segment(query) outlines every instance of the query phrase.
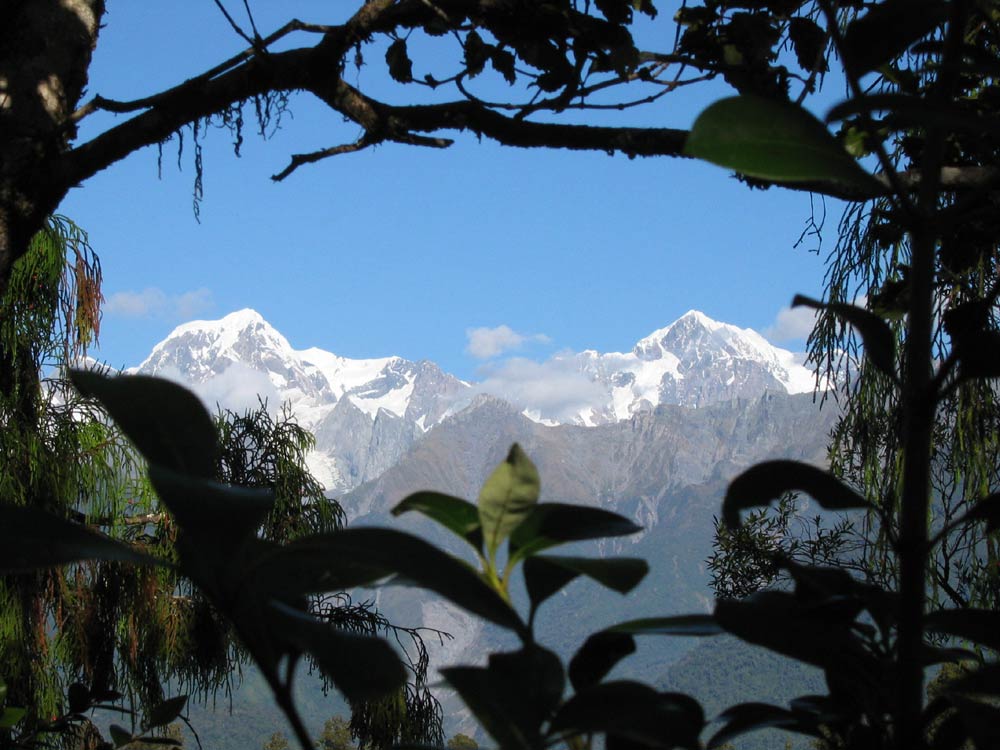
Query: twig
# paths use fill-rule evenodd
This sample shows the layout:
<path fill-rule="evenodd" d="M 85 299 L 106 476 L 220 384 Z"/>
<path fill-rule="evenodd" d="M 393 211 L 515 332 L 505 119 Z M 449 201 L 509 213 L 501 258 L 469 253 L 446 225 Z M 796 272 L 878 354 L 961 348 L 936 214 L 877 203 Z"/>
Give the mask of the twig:
<path fill-rule="evenodd" d="M 279 173 L 272 175 L 271 179 L 276 182 L 282 181 L 302 165 L 316 162 L 333 156 L 360 151 L 379 143 L 384 139 L 371 137 L 367 131 L 356 142 L 349 144 L 344 144 L 308 153 L 292 155 L 289 164 Z"/>
<path fill-rule="evenodd" d="M 212 0 L 229 23 L 235 32 L 249 44 L 252 48 L 256 48 L 255 40 L 245 33 L 226 10 L 221 0 Z"/>
<path fill-rule="evenodd" d="M 171 88 L 141 99 L 126 101 L 113 100 L 98 95 L 75 111 L 67 120 L 71 123 L 76 123 L 98 110 L 116 113 L 127 113 L 152 108 L 166 99 L 203 82 L 211 80 L 231 69 L 237 65 L 250 59 L 256 54 L 258 46 L 265 48 L 292 32 L 299 31 L 322 34 L 328 34 L 342 27 L 304 23 L 297 19 L 293 19 L 266 38 L 259 40 L 256 46 L 251 41 L 251 47 L 246 49 L 208 70 Z"/>
<path fill-rule="evenodd" d="M 894 164 L 881 140 L 875 139 L 874 148 L 886 180 L 891 188 L 886 197 L 893 203 L 898 203 L 898 207 L 912 223 L 916 218 L 915 208 L 898 176 Z M 844 59 L 845 48 L 836 13 L 829 0 L 817 0 L 827 20 L 827 27 L 836 51 Z M 845 65 L 845 71 L 849 88 L 854 98 L 860 100 L 864 98 L 857 76 L 850 72 Z M 865 129 L 874 135 L 878 132 L 869 112 L 861 112 L 860 116 Z"/>
<path fill-rule="evenodd" d="M 255 23 L 253 16 L 248 0 L 242 0 L 253 32 L 255 43 L 260 41 L 261 38 Z"/>

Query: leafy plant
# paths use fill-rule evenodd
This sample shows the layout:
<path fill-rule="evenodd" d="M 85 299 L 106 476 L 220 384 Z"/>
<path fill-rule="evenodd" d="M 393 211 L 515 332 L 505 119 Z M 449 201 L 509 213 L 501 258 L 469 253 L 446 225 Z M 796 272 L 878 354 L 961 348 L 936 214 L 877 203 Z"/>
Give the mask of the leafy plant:
<path fill-rule="evenodd" d="M 789 578 L 789 590 L 764 590 L 742 600 L 719 600 L 714 613 L 630 621 L 593 633 L 566 663 L 534 639 L 535 615 L 548 599 L 580 575 L 620 592 L 632 589 L 647 572 L 644 561 L 574 557 L 547 553 L 565 542 L 633 533 L 629 520 L 601 511 L 539 501 L 538 472 L 517 445 L 487 481 L 476 503 L 433 493 L 411 495 L 395 511 L 423 513 L 471 546 L 475 567 L 401 531 L 374 528 L 325 531 L 278 544 L 256 536 L 274 504 L 272 495 L 218 484 L 207 469 L 215 455 L 206 420 L 190 393 L 149 379 L 76 375 L 77 385 L 102 401 L 150 462 L 150 478 L 179 529 L 174 563 L 233 626 L 264 675 L 305 750 L 311 745 L 290 698 L 295 666 L 308 654 L 348 697 L 359 700 L 399 692 L 407 673 L 397 653 L 379 639 L 345 633 L 311 614 L 309 596 L 387 580 L 424 587 L 517 636 L 518 649 L 489 655 L 485 666 L 451 666 L 441 673 L 504 750 L 533 750 L 561 743 L 578 750 L 602 735 L 611 750 L 700 746 L 706 719 L 695 700 L 638 682 L 607 679 L 615 665 L 634 650 L 636 635 L 710 636 L 724 632 L 824 670 L 828 694 L 800 696 L 785 707 L 748 702 L 721 713 L 721 726 L 707 742 L 713 748 L 757 727 L 785 727 L 836 748 L 992 748 L 998 743 L 1000 672 L 989 656 L 999 649 L 1000 612 L 965 605 L 928 613 L 928 574 L 935 552 L 955 532 L 973 528 L 993 558 L 1000 514 L 997 497 L 963 475 L 953 485 L 964 507 L 933 533 L 930 524 L 935 418 L 964 385 L 976 383 L 956 412 L 981 440 L 990 421 L 975 422 L 1000 376 L 1000 329 L 995 311 L 999 286 L 960 274 L 964 227 L 995 209 L 988 179 L 963 183 L 947 164 L 952 155 L 995 169 L 994 146 L 956 145 L 955 134 L 996 130 L 982 115 L 993 113 L 997 17 L 992 3 L 886 0 L 844 18 L 844 6 L 820 0 L 817 14 L 791 16 L 802 4 L 769 4 L 770 14 L 750 12 L 737 2 L 682 9 L 680 49 L 710 56 L 742 95 L 708 109 L 696 122 L 686 152 L 738 171 L 744 178 L 867 200 L 875 196 L 888 235 L 905 239 L 906 264 L 896 263 L 877 304 L 867 310 L 844 299 L 799 300 L 857 333 L 866 366 L 882 380 L 872 414 L 889 407 L 896 436 L 881 457 L 900 467 L 884 495 L 811 466 L 779 460 L 755 467 L 733 480 L 720 514 L 730 531 L 742 528 L 742 513 L 768 507 L 790 492 L 806 492 L 825 510 L 859 509 L 877 522 L 896 567 L 890 586 L 858 579 L 841 567 L 810 565 L 776 554 L 772 563 Z M 489 48 L 472 28 L 462 28 L 465 72 L 471 78 L 490 61 L 507 78 L 506 38 L 521 57 L 538 61 L 534 83 L 542 91 L 565 94 L 546 101 L 551 108 L 565 107 L 577 91 L 562 46 L 548 46 L 550 30 L 574 30 L 568 10 L 552 23 L 505 36 L 504 17 L 483 15 L 500 44 Z M 136 553 L 120 541 L 81 531 L 64 519 L 3 508 L 0 518 L 19 531 L 17 554 L 2 561 L 7 571 L 101 558 L 118 562 Z M 786 21 L 797 62 L 813 76 L 826 69 L 828 44 L 844 63 L 852 98 L 831 115 L 846 124 L 839 138 L 797 106 L 770 100 L 787 98 L 789 74 L 774 62 Z M 625 78 L 639 68 L 632 43 L 586 47 L 584 33 L 580 54 Z M 954 285 L 956 302 L 942 318 L 948 348 L 935 350 L 934 315 L 942 283 Z M 387 62 L 398 81 L 414 80 L 405 39 L 394 39 Z M 905 97 L 871 96 L 862 89 L 861 76 L 874 71 L 897 83 Z M 961 663 L 955 677 L 925 701 L 925 669 Z M 895 133 L 913 167 L 902 174 L 886 148 L 887 133 Z M 509 587 L 519 568 L 529 596 L 526 614 L 513 607 Z M 931 62 L 914 78 L 897 63 L 912 52 Z M 991 239 L 971 260 L 992 272 L 997 244 Z M 624 3 L 597 3 L 608 20 L 630 17 Z M 892 321 L 906 318 L 902 347 Z M 958 93 L 978 103 L 955 111 Z M 861 167 L 877 161 L 878 176 Z"/>
<path fill-rule="evenodd" d="M 800 299 L 857 331 L 868 367 L 882 375 L 881 387 L 892 394 L 874 408 L 892 410 L 899 438 L 882 458 L 901 468 L 885 496 L 871 498 L 868 508 L 886 534 L 882 543 L 896 561 L 896 591 L 855 580 L 840 568 L 803 567 L 780 555 L 771 556 L 794 581 L 794 592 L 765 591 L 742 601 L 720 601 L 715 618 L 742 638 L 826 669 L 829 696 L 794 701 L 789 709 L 748 705 L 725 712 L 729 728 L 783 724 L 810 733 L 837 747 L 925 747 L 927 729 L 944 710 L 949 712 L 949 733 L 935 732 L 935 747 L 957 747 L 967 740 L 984 749 L 996 740 L 987 728 L 998 717 L 996 706 L 980 698 L 1000 694 L 994 664 L 983 664 L 968 678 L 956 680 L 933 701 L 924 706 L 924 668 L 932 663 L 957 661 L 962 656 L 926 645 L 928 632 L 966 641 L 989 653 L 991 647 L 979 624 L 993 631 L 1000 625 L 1000 613 L 967 606 L 926 614 L 928 577 L 935 551 L 955 530 L 996 530 L 996 506 L 977 483 L 958 486 L 966 512 L 954 515 L 945 528 L 932 535 L 929 526 L 935 416 L 961 382 L 1000 376 L 996 365 L 981 365 L 997 338 L 993 292 L 963 308 L 970 314 L 954 314 L 963 323 L 948 332 L 952 345 L 939 362 L 934 361 L 933 320 L 939 279 L 947 281 L 949 270 L 938 265 L 939 249 L 950 246 L 958 229 L 954 222 L 977 201 L 945 195 L 942 168 L 952 132 L 972 122 L 949 118 L 951 99 L 961 88 L 961 67 L 981 18 L 972 4 L 963 2 L 910 4 L 888 2 L 875 7 L 840 31 L 832 4 L 821 2 L 837 52 L 843 57 L 853 98 L 830 114 L 834 118 L 853 111 L 870 127 L 874 112 L 903 110 L 900 101 L 865 97 L 857 75 L 890 62 L 898 53 L 941 28 L 941 35 L 928 45 L 936 62 L 905 121 L 922 141 L 915 172 L 905 180 L 879 140 L 873 144 L 894 222 L 909 251 L 907 288 L 901 311 L 907 319 L 901 358 L 896 357 L 890 310 L 875 312 L 835 300 L 827 304 Z M 761 474 L 759 467 L 733 482 L 722 511 L 729 527 L 739 527 L 738 508 L 757 506 L 785 491 L 807 489 L 796 472 L 784 470 Z M 834 507 L 842 494 L 831 475 L 825 487 L 817 484 L 807 490 L 823 507 Z M 830 149 L 830 137 L 822 132 L 799 132 L 800 148 Z M 766 176 L 779 182 L 802 180 L 802 166 L 791 163 Z M 742 152 L 740 158 L 716 160 L 755 175 L 757 163 Z M 771 145 L 747 138 L 742 148 L 763 160 Z M 844 174 L 835 164 L 822 175 L 809 175 L 823 182 L 844 182 Z M 875 34 L 891 41 L 875 50 L 861 41 Z M 967 403 L 972 414 L 990 405 L 987 399 Z M 738 103 L 752 116 L 755 102 Z M 830 661 L 831 646 L 841 655 L 836 664 Z M 979 698 L 970 697 L 972 681 Z"/>
<path fill-rule="evenodd" d="M 170 563 L 176 560 L 177 527 L 158 502 L 139 454 L 98 403 L 82 397 L 66 378 L 66 371 L 97 337 L 100 317 L 100 265 L 83 231 L 65 218 L 55 216 L 18 263 L 0 305 L 0 349 L 11 356 L 3 376 L 11 378 L 0 396 L 0 500 L 7 510 L 0 566 L 16 574 L 0 576 L 0 673 L 9 687 L 4 724 L 18 728 L 11 741 L 28 742 L 53 732 L 75 732 L 87 724 L 82 718 L 63 721 L 51 717 L 76 716 L 82 688 L 91 696 L 116 696 L 117 711 L 135 714 L 130 736 L 148 723 L 165 700 L 164 685 L 169 682 L 176 692 L 204 697 L 231 686 L 238 667 L 250 658 L 209 599 Z M 273 418 L 263 403 L 245 413 L 221 412 L 213 419 L 191 400 L 173 403 L 175 412 L 151 419 L 161 392 L 170 395 L 172 387 L 159 381 L 133 392 L 134 383 L 122 381 L 121 388 L 139 396 L 119 419 L 132 435 L 152 426 L 135 442 L 146 451 L 170 451 L 192 474 L 272 490 L 275 503 L 260 532 L 270 542 L 343 526 L 344 513 L 303 466 L 312 439 L 285 410 Z M 418 630 L 396 626 L 368 607 L 336 595 L 315 603 L 319 618 L 359 634 L 391 633 L 410 640 L 412 678 L 406 686 L 402 713 L 391 706 L 357 702 L 352 717 L 354 731 L 368 742 L 385 745 L 401 736 L 429 740 L 440 735 L 440 708 L 425 686 L 427 659 Z M 39 551 L 53 562 L 70 563 L 38 571 L 30 559 Z M 183 448 L 172 445 L 183 433 Z"/>

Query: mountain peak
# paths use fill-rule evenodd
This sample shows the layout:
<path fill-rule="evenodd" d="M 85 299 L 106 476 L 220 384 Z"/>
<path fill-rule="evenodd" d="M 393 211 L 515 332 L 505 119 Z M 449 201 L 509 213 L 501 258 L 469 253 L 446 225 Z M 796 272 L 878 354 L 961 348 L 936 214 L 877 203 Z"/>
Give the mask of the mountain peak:
<path fill-rule="evenodd" d="M 717 321 L 697 310 L 690 310 L 672 323 L 644 337 L 630 353 L 587 351 L 495 375 L 478 385 L 460 381 L 430 362 L 414 362 L 395 356 L 366 359 L 347 358 L 319 348 L 297 350 L 255 310 L 246 307 L 216 320 L 193 321 L 177 327 L 137 369 L 148 374 L 167 374 L 203 388 L 218 401 L 218 392 L 241 394 L 262 389 L 279 402 L 288 402 L 302 425 L 316 434 L 317 446 L 310 459 L 329 489 L 340 492 L 375 476 L 414 441 L 444 420 L 456 417 L 477 394 L 473 405 L 500 420 L 500 414 L 517 414 L 544 425 L 569 424 L 592 426 L 628 419 L 667 403 L 695 407 L 739 397 L 754 398 L 767 391 L 793 393 L 812 390 L 816 381 L 809 371 L 795 363 L 793 354 L 772 346 L 756 332 Z M 509 403 L 500 409 L 498 398 Z"/>
<path fill-rule="evenodd" d="M 676 320 L 671 326 L 683 321 L 690 321 L 695 322 L 709 329 L 717 329 L 725 324 L 711 318 L 702 312 L 694 309 L 690 309 Z"/>
<path fill-rule="evenodd" d="M 270 326 L 260 313 L 251 308 L 244 308 L 230 313 L 217 320 L 194 320 L 177 326 L 167 338 L 172 338 L 193 331 L 217 330 L 238 331 L 243 330 L 248 327 L 260 325 Z"/>
<path fill-rule="evenodd" d="M 633 354 L 644 359 L 658 359 L 670 348 L 664 345 L 669 338 L 675 339 L 694 330 L 699 329 L 712 333 L 728 328 L 735 330 L 741 330 L 715 320 L 697 310 L 691 309 L 665 327 L 657 329 L 638 341 L 633 350 Z"/>
<path fill-rule="evenodd" d="M 195 381 L 220 373 L 232 362 L 242 362 L 253 367 L 265 351 L 270 358 L 287 359 L 292 350 L 287 340 L 255 310 L 245 307 L 216 320 L 195 320 L 178 326 L 154 348 L 150 355 L 137 369 L 141 372 L 155 374 L 164 369 L 177 369 Z"/>

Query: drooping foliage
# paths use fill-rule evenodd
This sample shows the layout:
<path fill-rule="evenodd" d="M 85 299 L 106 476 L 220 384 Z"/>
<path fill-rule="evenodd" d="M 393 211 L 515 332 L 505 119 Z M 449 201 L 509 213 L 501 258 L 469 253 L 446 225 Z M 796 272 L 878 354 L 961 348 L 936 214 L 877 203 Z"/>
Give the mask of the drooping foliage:
<path fill-rule="evenodd" d="M 83 354 L 100 331 L 100 265 L 83 232 L 68 220 L 57 216 L 34 238 L 30 252 L 18 261 L 0 306 L 0 349 L 8 366 L 1 369 L 10 381 L 0 397 L 0 497 L 5 506 L 43 508 L 64 518 L 112 518 L 150 511 L 154 495 L 139 478 L 139 459 L 100 410 L 82 402 L 63 380 L 64 368 Z M 131 571 L 121 587 L 110 585 L 102 563 L 88 563 L 73 570 L 61 569 L 3 577 L 0 581 L 0 657 L 10 699 L 37 707 L 39 713 L 50 714 L 58 709 L 64 687 L 58 666 L 74 661 L 90 673 L 102 672 L 104 655 L 89 637 L 109 627 L 105 617 L 109 599 L 131 600 L 142 586 L 143 571 Z M 123 524 L 115 530 L 123 539 L 134 531 Z M 51 638 L 53 623 L 62 637 Z"/>
<path fill-rule="evenodd" d="M 719 514 L 728 529 L 738 531 L 745 513 L 769 506 L 791 492 L 808 493 L 824 511 L 854 510 L 879 520 L 887 531 L 874 550 L 891 554 L 891 574 L 864 580 L 842 566 L 806 564 L 785 556 L 773 558 L 789 587 L 717 602 L 713 613 L 625 622 L 593 633 L 567 663 L 535 640 L 534 621 L 544 603 L 580 575 L 623 593 L 633 588 L 647 572 L 644 561 L 550 554 L 561 543 L 631 534 L 635 524 L 617 515 L 540 501 L 540 477 L 518 446 L 488 479 L 477 501 L 418 492 L 396 508 L 427 515 L 470 545 L 471 564 L 410 535 L 389 529 L 343 529 L 298 537 L 283 545 L 256 538 L 256 530 L 275 506 L 274 494 L 221 485 L 199 469 L 204 457 L 172 415 L 198 412 L 193 394 L 151 380 L 76 374 L 77 387 L 99 398 L 145 454 L 156 493 L 177 521 L 177 565 L 236 631 L 286 712 L 304 750 L 312 747 L 290 697 L 294 668 L 307 654 L 352 701 L 399 696 L 407 671 L 398 654 L 379 639 L 345 633 L 311 612 L 309 596 L 389 579 L 427 589 L 517 637 L 518 648 L 489 655 L 484 664 L 447 667 L 442 673 L 498 745 L 508 750 L 538 750 L 562 743 L 579 750 L 602 737 L 610 750 L 701 747 L 708 721 L 695 700 L 638 682 L 607 679 L 616 664 L 635 650 L 635 636 L 711 636 L 723 632 L 824 670 L 826 694 L 800 696 L 785 707 L 750 702 L 724 710 L 708 743 L 713 748 L 758 727 L 785 727 L 840 749 L 996 748 L 1000 723 L 999 614 L 995 608 L 958 606 L 928 611 L 935 556 L 951 534 L 995 534 L 1000 526 L 1000 505 L 969 472 L 965 444 L 958 441 L 956 496 L 969 510 L 941 530 L 932 526 L 933 475 L 952 460 L 935 454 L 938 424 L 988 445 L 990 398 L 1000 371 L 995 285 L 959 274 L 950 252 L 969 252 L 961 233 L 990 212 L 995 158 L 969 141 L 970 157 L 954 147 L 964 133 L 996 129 L 988 85 L 995 67 L 996 4 L 969 0 L 900 0 L 841 4 L 819 1 L 814 15 L 802 3 L 708 2 L 681 17 L 722 51 L 717 65 L 742 94 L 702 113 L 685 152 L 739 171 L 747 179 L 883 200 L 891 230 L 900 236 L 897 309 L 905 314 L 905 336 L 893 330 L 893 307 L 856 306 L 852 297 L 800 301 L 856 332 L 865 367 L 884 376 L 884 395 L 868 401 L 872 416 L 887 414 L 888 437 L 861 461 L 861 481 L 795 462 L 773 461 L 752 468 L 732 481 Z M 456 3 L 372 3 L 351 29 L 375 33 L 371 19 L 402 29 L 439 30 L 424 13 L 444 12 L 444 31 L 455 30 L 468 53 L 469 32 L 484 28 L 501 40 L 515 20 L 532 21 L 508 43 L 537 73 L 532 73 L 551 110 L 569 107 L 577 93 L 564 62 L 608 55 L 605 25 L 598 25 L 598 51 L 574 3 L 530 4 L 516 17 L 506 3 L 476 4 L 474 17 Z M 16 508 L 3 508 L 1 517 L 20 531 L 0 553 L 4 570 L 40 569 L 77 560 L 133 558 L 138 551 L 49 514 L 30 527 Z M 817 74 L 835 59 L 843 65 L 851 96 L 830 118 L 849 124 L 836 136 L 806 112 L 776 100 L 786 93 L 770 79 L 780 61 L 772 49 L 786 29 L 799 63 Z M 450 126 L 498 132 L 479 106 L 408 109 L 406 124 L 431 132 L 445 111 Z M 927 77 L 899 98 L 876 98 L 862 88 L 869 75 L 905 78 L 897 63 L 925 54 Z M 421 143 L 413 131 L 378 131 L 395 111 L 346 94 L 340 101 L 374 111 L 362 148 L 385 139 Z M 387 63 L 400 81 L 415 77 L 403 38 L 392 40 Z M 947 419 L 951 395 L 975 380 L 988 392 L 956 403 L 970 415 Z M 927 698 L 925 673 L 932 664 L 961 665 L 946 682 Z M 899 162 L 884 136 L 914 131 L 920 143 Z M 526 614 L 512 607 L 508 586 L 515 571 L 523 574 L 529 600 Z M 133 411 L 153 389 L 164 398 L 136 420 Z M 872 150 L 871 159 L 848 167 L 846 147 Z M 952 284 L 959 301 L 935 319 Z M 625 4 L 594 3 L 608 19 Z M 274 54 L 271 75 L 289 60 Z M 210 427 L 197 436 L 202 445 L 214 438 Z M 586 131 L 608 144 L 608 132 Z M 219 526 L 238 509 L 237 523 Z M 983 92 L 965 83 L 978 76 Z M 340 31 L 324 41 L 335 47 Z"/>
<path fill-rule="evenodd" d="M 250 656 L 217 606 L 173 566 L 126 565 L 117 554 L 41 571 L 23 570 L 0 577 L 0 679 L 6 704 L 21 707 L 20 736 L 31 739 L 55 727 L 82 737 L 94 729 L 85 722 L 66 722 L 65 716 L 81 717 L 85 707 L 124 699 L 124 708 L 134 710 L 136 723 L 121 738 L 143 728 L 164 730 L 183 708 L 177 698 L 190 695 L 207 699 L 234 689 Z M 178 523 L 162 505 L 145 474 L 145 460 L 98 402 L 83 398 L 66 378 L 67 366 L 81 364 L 100 327 L 100 266 L 82 231 L 65 218 L 55 218 L 18 263 L 0 307 L 0 348 L 11 356 L 13 384 L 0 403 L 0 505 L 28 513 L 7 527 L 34 523 L 38 511 L 61 520 L 99 546 L 107 541 L 128 545 L 130 560 L 141 554 L 168 562 L 178 559 Z M 264 404 L 240 414 L 223 409 L 212 422 L 197 403 L 175 413 L 174 427 L 195 429 L 188 417 L 206 426 L 207 459 L 189 463 L 224 481 L 271 492 L 276 503 L 256 532 L 269 543 L 342 528 L 345 513 L 307 470 L 304 458 L 314 442 L 285 409 L 273 416 Z M 389 722 L 383 701 L 356 701 L 353 728 L 362 743 L 382 748 L 401 736 L 417 742 L 439 737 L 441 709 L 426 688 L 427 659 L 419 631 L 393 625 L 371 608 L 340 594 L 311 602 L 319 615 L 339 628 L 354 632 L 391 633 L 410 639 L 411 677 L 403 689 L 402 711 Z M 220 525 L 240 523 L 238 508 L 217 519 Z M 9 541 L 5 554 L 19 560 L 20 551 Z M 128 418 L 142 420 L 142 408 L 135 406 Z M 181 697 L 165 698 L 166 685 Z"/>
<path fill-rule="evenodd" d="M 935 361 L 948 363 L 952 353 L 968 358 L 964 374 L 949 366 L 937 376 L 944 390 L 934 425 L 931 479 L 934 495 L 932 529 L 944 532 L 929 573 L 935 601 L 943 605 L 1000 607 L 999 541 L 980 524 L 955 526 L 955 521 L 970 510 L 974 499 L 1000 490 L 1000 409 L 994 381 L 972 376 L 971 364 L 972 330 L 998 331 L 996 300 L 1000 291 L 998 197 L 993 189 L 938 194 L 937 205 L 946 226 L 936 244 L 933 272 L 933 344 Z M 952 53 L 955 69 L 947 72 L 950 89 L 948 101 L 933 100 L 941 86 L 946 39 L 944 22 L 951 6 L 924 2 L 915 13 L 920 37 L 907 53 L 887 59 L 864 97 L 840 108 L 841 129 L 855 136 L 859 154 L 869 154 L 881 147 L 902 176 L 916 173 L 940 127 L 947 131 L 939 159 L 969 171 L 996 169 L 1000 140 L 995 129 L 978 127 L 996 116 L 1000 93 L 993 71 L 999 42 L 995 7 L 971 8 L 961 36 Z M 810 341 L 811 357 L 845 384 L 845 413 L 832 438 L 833 469 L 881 501 L 882 514 L 861 520 L 861 534 L 868 543 L 862 554 L 875 579 L 893 588 L 898 582 L 899 568 L 891 553 L 891 541 L 899 532 L 899 515 L 903 410 L 898 391 L 888 379 L 862 359 L 856 336 L 830 315 L 823 315 Z M 904 206 L 888 197 L 850 207 L 840 223 L 838 243 L 831 254 L 826 279 L 830 301 L 866 300 L 870 310 L 888 321 L 896 338 L 899 364 L 904 361 L 905 318 L 912 293 L 913 238 L 905 228 Z M 979 364 L 979 375 L 989 372 Z"/>
<path fill-rule="evenodd" d="M 261 401 L 257 409 L 249 409 L 241 414 L 229 409 L 221 409 L 216 419 L 221 448 L 218 460 L 217 474 L 221 481 L 238 486 L 269 488 L 275 491 L 276 504 L 273 512 L 265 521 L 261 530 L 262 538 L 274 541 L 341 528 L 345 523 L 345 514 L 339 504 L 325 497 L 323 487 L 306 468 L 307 453 L 315 446 L 315 438 L 295 421 L 288 406 L 284 405 L 276 416 L 271 415 L 266 402 Z"/>
<path fill-rule="evenodd" d="M 760 511 L 741 529 L 742 539 L 733 539 L 721 526 L 712 565 L 726 568 L 715 578 L 719 595 L 751 592 L 736 581 L 747 565 L 768 569 L 752 586 L 768 586 L 777 578 L 776 554 L 799 560 L 836 562 L 885 587 L 898 588 L 900 569 L 893 547 L 901 532 L 902 448 L 905 437 L 904 407 L 894 375 L 905 367 L 907 316 L 912 290 L 912 235 L 905 231 L 908 207 L 896 197 L 885 196 L 847 206 L 827 261 L 825 305 L 818 306 L 817 322 L 809 342 L 809 358 L 819 370 L 821 382 L 837 386 L 823 398 L 835 398 L 843 413 L 831 437 L 831 470 L 878 501 L 869 513 L 794 531 L 788 527 L 795 505 L 786 503 L 775 513 Z M 1000 96 L 991 66 L 995 65 L 998 32 L 994 9 L 972 10 L 962 41 L 950 99 L 933 107 L 929 104 L 940 79 L 948 3 L 921 3 L 914 7 L 911 30 L 891 33 L 903 46 L 858 64 L 874 72 L 864 94 L 837 107 L 829 114 L 849 152 L 857 157 L 878 158 L 880 151 L 902 185 L 914 183 L 935 125 L 948 129 L 942 156 L 942 180 L 951 173 L 984 174 L 996 168 L 999 143 L 995 129 L 979 127 L 994 117 Z M 976 499 L 1000 491 L 1000 407 L 994 381 L 962 375 L 949 366 L 937 376 L 944 388 L 932 431 L 932 530 L 941 534 L 928 574 L 934 606 L 1000 607 L 999 539 L 982 524 L 956 524 Z M 963 345 L 968 357 L 970 329 L 997 330 L 1000 231 L 996 191 L 985 186 L 938 193 L 938 207 L 947 226 L 938 241 L 933 266 L 933 344 L 935 361 L 944 362 Z M 856 302 L 887 324 L 884 362 L 876 362 L 863 340 L 863 332 L 842 315 L 843 308 Z M 890 3 L 854 27 L 844 40 L 854 54 L 881 24 L 898 23 L 902 5 Z"/>

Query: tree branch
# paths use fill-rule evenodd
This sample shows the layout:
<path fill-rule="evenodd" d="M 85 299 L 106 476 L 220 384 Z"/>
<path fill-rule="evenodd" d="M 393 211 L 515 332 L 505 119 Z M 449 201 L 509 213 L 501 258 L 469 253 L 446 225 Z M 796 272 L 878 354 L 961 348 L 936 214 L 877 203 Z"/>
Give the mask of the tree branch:
<path fill-rule="evenodd" d="M 341 145 L 305 154 L 293 154 L 289 164 L 280 172 L 271 176 L 272 181 L 282 181 L 299 167 L 303 165 L 341 154 L 357 152 L 380 143 L 381 139 L 371 138 L 367 132 L 354 143 Z"/>
<path fill-rule="evenodd" d="M 533 122 L 517 116 L 507 117 L 488 103 L 464 100 L 425 105 L 392 105 L 369 98 L 345 82 L 341 75 L 349 49 L 375 32 L 403 21 L 415 24 L 421 15 L 448 11 L 449 2 L 426 3 L 415 0 L 394 5 L 391 0 L 376 0 L 366 3 L 345 25 L 328 27 L 309 26 L 295 19 L 262 41 L 208 71 L 164 92 L 132 102 L 115 102 L 99 96 L 72 115 L 74 123 L 96 109 L 136 115 L 57 158 L 54 168 L 63 189 L 72 187 L 142 147 L 162 142 L 183 126 L 224 111 L 254 97 L 306 89 L 366 132 L 359 142 L 292 156 L 288 166 L 272 178 L 282 180 L 301 165 L 387 141 L 442 148 L 453 143 L 448 138 L 418 136 L 446 131 L 469 131 L 505 146 L 601 151 L 636 156 L 682 156 L 687 130 L 668 128 L 615 127 Z M 940 176 L 944 188 L 956 190 L 991 188 L 1000 185 L 1000 169 L 981 167 L 946 167 Z M 263 55 L 258 51 L 295 30 L 319 31 L 324 35 L 318 45 Z M 805 191 L 821 191 L 846 200 L 863 201 L 877 196 L 825 184 L 805 183 L 788 187 Z M 920 174 L 903 174 L 898 178 L 910 191 L 919 187 Z"/>

